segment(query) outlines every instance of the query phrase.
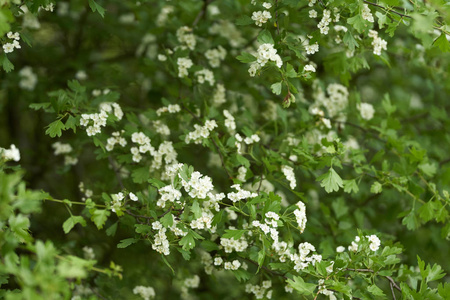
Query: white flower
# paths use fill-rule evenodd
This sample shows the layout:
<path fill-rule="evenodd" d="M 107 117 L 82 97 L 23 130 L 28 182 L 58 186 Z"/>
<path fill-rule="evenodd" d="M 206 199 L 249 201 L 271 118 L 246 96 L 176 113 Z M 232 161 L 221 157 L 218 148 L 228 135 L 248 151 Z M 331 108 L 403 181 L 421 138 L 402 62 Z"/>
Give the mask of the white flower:
<path fill-rule="evenodd" d="M 361 14 L 362 18 L 372 23 L 374 23 L 374 19 L 369 7 L 368 4 L 364 4 L 363 9 Z"/>
<path fill-rule="evenodd" d="M 317 11 L 316 11 L 313 9 L 312 8 L 309 12 L 309 17 L 312 18 L 316 18 L 318 16 Z"/>
<path fill-rule="evenodd" d="M 253 12 L 251 19 L 254 20 L 256 25 L 261 27 L 262 25 L 263 24 L 267 22 L 267 20 L 271 18 L 272 17 L 269 11 L 258 11 L 257 12 Z"/>
<path fill-rule="evenodd" d="M 309 72 L 316 72 L 316 70 L 314 66 L 310 64 L 308 64 L 304 66 L 304 71 Z"/>
<path fill-rule="evenodd" d="M 372 105 L 368 103 L 360 103 L 358 106 L 358 111 L 359 109 L 362 118 L 366 120 L 370 120 L 373 118 L 375 111 Z"/>
<path fill-rule="evenodd" d="M 20 160 L 20 153 L 18 149 L 14 144 L 12 144 L 9 149 L 0 148 L 0 152 L 2 156 L 5 160 L 12 160 L 16 161 L 16 162 Z"/>
<path fill-rule="evenodd" d="M 5 53 L 10 53 L 14 51 L 14 45 L 11 43 L 7 43 L 3 45 L 3 49 Z"/>
<path fill-rule="evenodd" d="M 345 247 L 341 246 L 339 246 L 336 248 L 336 251 L 337 253 L 341 253 L 345 251 Z"/>
<path fill-rule="evenodd" d="M 130 200 L 134 201 L 138 201 L 138 198 L 134 193 L 130 192 L 129 195 Z"/>

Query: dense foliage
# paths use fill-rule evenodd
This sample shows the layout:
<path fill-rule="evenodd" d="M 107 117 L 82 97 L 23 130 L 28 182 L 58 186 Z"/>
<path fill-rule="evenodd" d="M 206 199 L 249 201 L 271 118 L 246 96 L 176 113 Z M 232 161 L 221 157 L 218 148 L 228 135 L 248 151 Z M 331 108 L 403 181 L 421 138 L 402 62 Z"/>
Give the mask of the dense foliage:
<path fill-rule="evenodd" d="M 243 0 L 123 1 L 80 0 L 64 1 L 34 0 L 0 0 L 0 116 L 0 299 L 242 299 L 449 299 L 450 240 L 450 175 L 448 97 L 450 90 L 450 9 L 447 0 L 395 0 L 359 1 L 337 0 Z"/>

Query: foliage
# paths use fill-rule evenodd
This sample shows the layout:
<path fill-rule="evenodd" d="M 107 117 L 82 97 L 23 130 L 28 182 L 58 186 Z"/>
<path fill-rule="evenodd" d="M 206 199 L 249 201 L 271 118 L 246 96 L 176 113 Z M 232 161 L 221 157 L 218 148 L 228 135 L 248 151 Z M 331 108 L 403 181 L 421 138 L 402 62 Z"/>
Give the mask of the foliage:
<path fill-rule="evenodd" d="M 448 121 L 450 13 L 447 3 L 439 1 L 329 1 L 277 0 L 169 1 L 33 0 L 0 0 L 1 67 L 0 82 L 1 139 L 0 186 L 0 297 L 7 299 L 192 299 L 239 299 L 243 298 L 306 299 L 449 299 L 450 293 L 448 278 L 450 178 Z"/>

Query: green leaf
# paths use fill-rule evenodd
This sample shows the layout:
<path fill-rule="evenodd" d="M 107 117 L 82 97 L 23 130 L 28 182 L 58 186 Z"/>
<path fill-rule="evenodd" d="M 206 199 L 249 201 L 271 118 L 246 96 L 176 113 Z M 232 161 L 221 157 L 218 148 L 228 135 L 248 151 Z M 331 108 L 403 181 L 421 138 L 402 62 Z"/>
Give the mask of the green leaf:
<path fill-rule="evenodd" d="M 191 207 L 191 211 L 194 213 L 194 217 L 197 219 L 201 217 L 202 217 L 202 209 L 201 209 L 197 200 L 194 200 L 194 201 Z"/>
<path fill-rule="evenodd" d="M 450 42 L 447 40 L 446 35 L 443 31 L 441 34 L 433 43 L 434 46 L 439 47 L 439 49 L 443 52 L 450 52 Z"/>
<path fill-rule="evenodd" d="M 376 194 L 381 193 L 382 191 L 382 187 L 381 183 L 380 183 L 377 181 L 373 183 L 370 189 L 370 192 Z"/>
<path fill-rule="evenodd" d="M 201 247 L 207 251 L 209 252 L 219 250 L 219 246 L 216 243 L 209 240 L 205 240 L 201 242 Z"/>
<path fill-rule="evenodd" d="M 118 226 L 118 222 L 115 222 L 114 224 L 109 227 L 106 231 L 107 236 L 114 236 L 117 230 Z"/>
<path fill-rule="evenodd" d="M 246 231 L 247 230 L 232 230 L 226 229 L 224 234 L 221 236 L 224 238 L 228 238 L 228 239 L 232 238 L 236 240 L 240 239 L 242 236 Z"/>
<path fill-rule="evenodd" d="M 331 205 L 335 214 L 337 218 L 338 219 L 339 219 L 347 213 L 349 209 L 345 202 L 346 201 L 342 198 L 338 198 L 337 200 L 333 201 Z"/>
<path fill-rule="evenodd" d="M 62 120 L 57 120 L 49 124 L 47 130 L 44 132 L 48 135 L 52 138 L 53 138 L 56 136 L 60 137 L 62 134 L 62 130 L 66 129 L 65 128 L 64 124 L 60 121 Z"/>
<path fill-rule="evenodd" d="M 95 12 L 97 11 L 101 16 L 103 18 L 104 18 L 105 10 L 102 6 L 100 6 L 97 2 L 93 0 L 89 0 L 89 5 L 92 11 Z"/>
<path fill-rule="evenodd" d="M 353 180 L 343 180 L 344 190 L 344 192 L 349 193 L 358 193 L 359 189 L 358 185 L 355 179 L 351 179 Z"/>
<path fill-rule="evenodd" d="M 173 224 L 173 215 L 170 213 L 168 213 L 161 218 L 159 220 L 163 226 L 167 228 L 172 226 Z"/>
<path fill-rule="evenodd" d="M 384 109 L 387 113 L 389 115 L 396 111 L 396 106 L 391 104 L 390 98 L 389 94 L 386 93 L 384 96 L 382 103 L 382 105 Z"/>
<path fill-rule="evenodd" d="M 257 40 L 260 44 L 264 44 L 266 43 L 270 44 L 274 44 L 274 41 L 271 34 L 268 30 L 265 29 L 261 31 L 257 38 Z"/>
<path fill-rule="evenodd" d="M 442 269 L 440 265 L 436 264 L 434 264 L 430 269 L 430 265 L 427 266 L 428 274 L 426 278 L 426 281 L 429 282 L 433 281 L 438 280 L 444 277 L 446 274 Z"/>
<path fill-rule="evenodd" d="M 296 290 L 299 294 L 306 295 L 313 295 L 316 288 L 316 284 L 308 283 L 304 282 L 304 281 L 301 277 L 295 276 L 294 275 L 294 280 L 288 279 L 287 281 L 292 288 Z"/>
<path fill-rule="evenodd" d="M 245 63 L 250 63 L 256 61 L 256 57 L 247 52 L 242 52 L 241 55 L 240 55 L 236 57 L 240 62 Z"/>
<path fill-rule="evenodd" d="M 133 244 L 140 240 L 138 240 L 134 238 L 129 238 L 121 240 L 119 244 L 117 244 L 117 248 L 125 248 L 132 244 Z"/>
<path fill-rule="evenodd" d="M 282 81 L 280 81 L 280 82 L 272 84 L 271 87 L 272 92 L 277 95 L 280 95 L 282 90 Z"/>
<path fill-rule="evenodd" d="M 320 185 L 325 188 L 326 192 L 330 193 L 334 191 L 338 191 L 340 187 L 343 187 L 343 182 L 340 176 L 335 172 L 333 168 L 330 168 L 328 172 L 322 175 L 317 178 L 317 181 L 321 181 Z"/>
<path fill-rule="evenodd" d="M 14 70 L 14 66 L 8 58 L 6 54 L 3 54 L 3 55 L 0 60 L 1 60 L 1 64 L 3 68 L 4 71 L 8 73 Z"/>
<path fill-rule="evenodd" d="M 65 234 L 69 233 L 74 226 L 79 223 L 80 224 L 84 227 L 86 226 L 86 222 L 84 218 L 81 216 L 70 216 L 63 224 L 63 229 L 65 233 Z"/>
<path fill-rule="evenodd" d="M 428 163 L 423 163 L 418 166 L 421 171 L 427 176 L 429 177 L 433 177 L 436 174 L 437 170 L 437 166 L 436 164 Z"/>
<path fill-rule="evenodd" d="M 246 15 L 242 15 L 236 20 L 235 24 L 239 26 L 248 25 L 253 24 L 254 22 L 250 16 Z"/>
<path fill-rule="evenodd" d="M 150 176 L 150 172 L 148 167 L 142 167 L 132 171 L 131 175 L 134 183 L 138 183 L 139 184 L 148 181 Z M 149 182 L 152 183 L 153 186 L 153 182 Z M 165 185 L 164 183 L 163 187 Z"/>
<path fill-rule="evenodd" d="M 298 76 L 298 75 L 294 68 L 291 64 L 287 63 L 286 66 L 286 74 L 285 72 L 286 77 L 290 78 L 294 78 Z"/>
<path fill-rule="evenodd" d="M 356 48 L 360 46 L 359 45 L 358 43 L 351 32 L 349 31 L 347 31 L 344 35 L 343 40 L 344 44 L 348 47 L 350 51 L 352 51 Z"/>
<path fill-rule="evenodd" d="M 68 83 L 68 87 L 73 91 L 78 93 L 82 93 L 86 91 L 86 87 L 82 86 L 77 80 L 69 80 Z"/>
<path fill-rule="evenodd" d="M 367 29 L 367 25 L 365 20 L 364 20 L 360 14 L 358 14 L 348 19 L 347 18 L 347 23 L 353 25 L 353 27 L 359 32 L 357 33 L 362 33 Z"/>
<path fill-rule="evenodd" d="M 370 286 L 367 289 L 369 292 L 375 296 L 385 296 L 384 292 L 378 287 L 375 284 Z"/>
<path fill-rule="evenodd" d="M 408 230 L 414 230 L 418 228 L 419 224 L 413 210 L 410 213 L 405 216 L 402 220 L 402 224 L 406 226 Z"/>
<path fill-rule="evenodd" d="M 195 246 L 195 241 L 193 233 L 193 231 L 191 231 L 179 241 L 179 245 L 183 247 L 181 248 L 186 251 L 187 251 L 194 248 Z"/>
<path fill-rule="evenodd" d="M 91 213 L 91 220 L 94 222 L 98 229 L 102 229 L 107 219 L 110 214 L 110 211 L 107 210 L 95 209 Z"/>

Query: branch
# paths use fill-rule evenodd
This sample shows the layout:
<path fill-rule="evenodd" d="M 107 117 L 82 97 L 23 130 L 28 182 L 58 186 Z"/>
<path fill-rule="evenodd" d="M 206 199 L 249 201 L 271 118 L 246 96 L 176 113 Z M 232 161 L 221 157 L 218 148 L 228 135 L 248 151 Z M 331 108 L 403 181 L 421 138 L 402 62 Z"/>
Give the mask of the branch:
<path fill-rule="evenodd" d="M 200 19 L 206 15 L 207 8 L 210 3 L 214 1 L 215 0 L 203 0 L 203 4 L 202 8 L 197 15 L 191 27 L 194 28 L 200 20 Z"/>
<path fill-rule="evenodd" d="M 396 14 L 402 17 L 408 18 L 412 18 L 411 17 L 405 14 L 403 14 L 394 10 L 390 10 L 385 7 L 382 6 L 375 3 L 374 3 L 364 0 L 364 3 L 381 8 L 386 11 L 389 12 Z"/>
<path fill-rule="evenodd" d="M 359 269 L 347 268 L 343 270 L 346 271 L 364 272 L 375 273 L 375 271 L 371 269 Z M 393 287 L 394 287 L 399 291 L 401 292 L 401 288 L 396 284 L 392 277 L 388 276 L 379 275 L 385 277 L 390 283 Z"/>

